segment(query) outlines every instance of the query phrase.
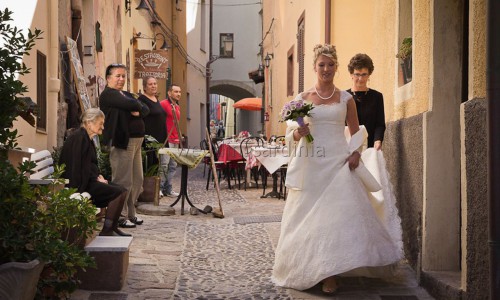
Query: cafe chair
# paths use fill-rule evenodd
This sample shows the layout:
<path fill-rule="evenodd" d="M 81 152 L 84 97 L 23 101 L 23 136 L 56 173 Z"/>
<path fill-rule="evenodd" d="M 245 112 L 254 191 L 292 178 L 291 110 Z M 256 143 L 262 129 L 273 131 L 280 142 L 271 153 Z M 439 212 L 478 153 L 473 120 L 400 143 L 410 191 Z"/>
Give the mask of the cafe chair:
<path fill-rule="evenodd" d="M 251 148 L 254 147 L 264 147 L 265 140 L 263 138 L 259 137 L 248 137 L 244 139 L 243 139 L 240 144 L 240 153 L 244 156 L 242 157 L 248 158 L 249 153 L 251 152 Z M 250 177 L 254 176 L 253 177 L 256 183 L 256 187 L 258 188 L 259 174 L 259 168 L 257 167 L 253 167 L 250 171 L 251 174 Z M 241 163 L 244 171 L 245 168 L 246 162 L 246 161 L 242 162 Z M 245 179 L 244 184 L 244 190 L 246 191 L 247 186 L 247 182 Z M 264 169 L 266 168 L 261 168 L 261 172 L 268 172 Z"/>
<path fill-rule="evenodd" d="M 232 175 L 236 175 L 235 172 L 235 164 L 231 162 L 225 163 L 219 160 L 219 147 L 216 143 L 212 143 L 212 148 L 214 156 L 214 161 L 217 173 L 218 178 L 219 182 L 221 178 L 225 178 L 227 180 L 229 189 L 232 189 L 231 185 L 231 181 Z M 208 187 L 211 179 L 215 180 L 212 173 L 209 168 L 207 179 L 206 189 L 208 190 Z M 202 140 L 203 146 L 208 148 L 208 144 L 206 140 Z M 210 157 L 205 157 L 205 159 L 210 166 Z M 240 179 L 238 175 L 238 182 L 240 185 Z M 236 176 L 234 176 L 235 183 L 236 185 Z M 211 168 L 211 166 L 208 167 Z"/>

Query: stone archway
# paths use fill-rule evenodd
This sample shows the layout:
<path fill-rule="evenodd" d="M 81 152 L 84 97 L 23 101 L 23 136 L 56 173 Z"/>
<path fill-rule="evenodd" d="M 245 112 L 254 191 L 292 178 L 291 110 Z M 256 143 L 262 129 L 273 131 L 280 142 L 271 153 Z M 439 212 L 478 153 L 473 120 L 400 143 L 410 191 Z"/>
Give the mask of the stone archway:
<path fill-rule="evenodd" d="M 240 81 L 226 80 L 215 80 L 210 83 L 209 93 L 221 95 L 232 99 L 236 102 L 244 98 L 257 97 L 261 97 L 261 93 L 252 86 Z M 236 128 L 236 133 L 242 130 L 248 130 L 253 135 L 259 134 L 262 130 L 262 113 L 256 111 L 234 110 L 234 116 Z"/>

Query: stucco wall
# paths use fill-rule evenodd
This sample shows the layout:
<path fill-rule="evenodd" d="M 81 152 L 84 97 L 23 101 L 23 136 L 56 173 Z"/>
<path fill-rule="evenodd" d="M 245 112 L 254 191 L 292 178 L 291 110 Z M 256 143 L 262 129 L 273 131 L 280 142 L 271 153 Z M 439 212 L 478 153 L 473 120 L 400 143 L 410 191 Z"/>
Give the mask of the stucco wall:
<path fill-rule="evenodd" d="M 46 130 L 41 131 L 31 126 L 23 119 L 19 118 L 14 122 L 14 126 L 19 132 L 18 144 L 21 146 L 35 148 L 37 151 L 45 149 L 51 150 L 57 143 L 57 117 L 58 102 L 55 97 L 51 97 L 50 86 L 51 78 L 58 78 L 57 69 L 52 75 L 50 72 L 50 63 L 58 57 L 52 57 L 50 50 L 52 36 L 50 31 L 58 28 L 51 29 L 50 17 L 57 17 L 57 6 L 54 6 L 54 1 L 38 1 L 30 28 L 34 30 L 35 28 L 43 31 L 42 35 L 42 39 L 37 40 L 35 45 L 31 51 L 29 56 L 23 56 L 23 62 L 27 67 L 31 69 L 30 73 L 19 78 L 28 88 L 28 92 L 23 95 L 31 97 L 34 102 L 38 102 L 37 95 L 37 50 L 46 56 L 46 65 L 47 71 L 46 75 L 47 81 L 47 92 L 46 96 L 47 106 Z"/>
<path fill-rule="evenodd" d="M 487 299 L 489 288 L 489 260 L 488 233 L 488 207 L 487 184 L 488 180 L 487 155 L 487 101 L 483 98 L 466 101 L 461 107 L 462 139 L 462 218 L 463 222 L 462 226 L 462 242 L 463 246 L 462 263 L 462 276 L 466 276 L 462 281 L 467 295 L 466 299 Z"/>
<path fill-rule="evenodd" d="M 395 120 L 419 114 L 429 109 L 429 98 L 431 79 L 431 66 L 430 62 L 431 58 L 431 30 L 432 26 L 431 17 L 431 3 L 428 1 L 413 1 L 413 39 L 412 46 L 413 74 L 413 78 L 411 82 L 402 87 L 397 87 L 397 81 L 393 82 L 395 89 L 394 111 L 391 120 Z M 395 49 L 394 56 L 399 46 L 395 41 Z M 395 66 L 395 72 L 397 72 L 397 66 Z"/>
<path fill-rule="evenodd" d="M 469 38 L 469 95 L 468 99 L 478 98 L 482 98 L 486 97 L 486 35 L 486 0 L 471 0 L 470 3 L 469 21 L 470 25 Z"/>
<path fill-rule="evenodd" d="M 417 269 L 418 258 L 420 250 L 422 201 L 423 195 L 423 156 L 422 115 L 418 115 L 413 117 L 392 122 L 387 123 L 387 128 L 384 141 L 384 156 L 387 162 L 387 166 L 394 189 L 400 216 L 402 220 L 404 249 L 406 257 L 413 268 Z"/>

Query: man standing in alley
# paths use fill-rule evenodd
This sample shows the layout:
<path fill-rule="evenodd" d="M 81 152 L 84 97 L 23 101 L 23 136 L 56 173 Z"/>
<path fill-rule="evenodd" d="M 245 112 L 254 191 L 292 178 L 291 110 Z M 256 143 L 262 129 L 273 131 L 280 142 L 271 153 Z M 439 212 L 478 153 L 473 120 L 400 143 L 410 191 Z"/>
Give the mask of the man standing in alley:
<path fill-rule="evenodd" d="M 182 142 L 177 129 L 179 125 L 180 113 L 180 108 L 179 103 L 181 96 L 181 87 L 175 84 L 171 84 L 168 89 L 168 97 L 160 103 L 166 114 L 167 139 L 169 148 L 179 148 L 179 144 Z M 167 155 L 161 155 L 161 189 L 164 196 L 171 197 L 176 197 L 180 194 L 172 190 L 172 180 L 176 171 L 177 163 Z"/>

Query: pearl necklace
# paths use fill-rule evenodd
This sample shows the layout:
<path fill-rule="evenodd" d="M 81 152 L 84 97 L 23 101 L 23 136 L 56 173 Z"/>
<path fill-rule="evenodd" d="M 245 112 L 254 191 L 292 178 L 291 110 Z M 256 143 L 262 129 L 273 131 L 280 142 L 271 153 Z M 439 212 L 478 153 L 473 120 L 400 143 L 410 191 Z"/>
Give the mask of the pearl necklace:
<path fill-rule="evenodd" d="M 316 85 L 314 86 L 315 90 L 315 91 L 320 99 L 327 100 L 331 98 L 334 94 L 336 92 L 336 88 L 335 85 L 333 91 L 331 95 L 327 97 L 322 97 L 318 91 L 316 87 Z"/>

